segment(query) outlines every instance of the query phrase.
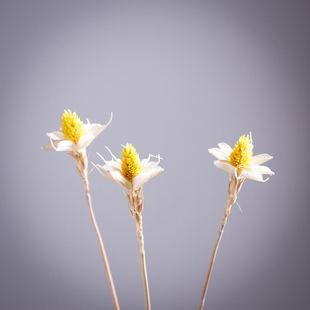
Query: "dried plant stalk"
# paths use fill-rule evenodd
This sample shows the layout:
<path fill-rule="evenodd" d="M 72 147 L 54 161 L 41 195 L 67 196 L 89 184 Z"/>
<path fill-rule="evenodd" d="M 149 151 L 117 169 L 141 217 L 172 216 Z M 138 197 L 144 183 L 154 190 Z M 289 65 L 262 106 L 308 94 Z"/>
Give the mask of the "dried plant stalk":
<path fill-rule="evenodd" d="M 101 252 L 105 268 L 107 275 L 110 288 L 115 309 L 116 310 L 120 310 L 119 305 L 114 285 L 110 269 L 107 257 L 101 236 L 95 217 L 92 207 L 91 201 L 91 197 L 89 192 L 88 169 L 87 171 L 88 165 L 88 161 L 85 149 L 84 152 L 78 153 L 69 153 L 76 161 L 77 166 L 77 170 L 79 174 L 83 179 L 88 205 L 89 210 L 92 222 L 98 239 Z"/>
<path fill-rule="evenodd" d="M 144 290 L 145 302 L 146 310 L 151 310 L 150 299 L 149 292 L 149 288 L 148 283 L 146 265 L 145 256 L 144 243 L 144 239 L 142 229 L 142 216 L 140 216 L 140 220 L 137 224 L 137 233 L 139 245 L 140 253 L 141 264 L 143 280 Z"/>
<path fill-rule="evenodd" d="M 142 217 L 141 213 L 143 208 L 143 199 L 142 188 L 137 189 L 139 190 L 134 191 L 130 191 L 128 195 L 126 192 L 126 197 L 128 202 L 132 207 L 130 211 L 132 217 L 136 223 L 137 229 L 137 234 L 139 246 L 141 263 L 143 282 L 144 288 L 145 304 L 146 310 L 151 310 L 148 281 L 147 276 L 144 245 L 143 226 Z"/>
<path fill-rule="evenodd" d="M 244 180 L 243 178 L 239 178 L 239 179 L 234 175 L 233 174 L 229 182 L 228 192 L 229 198 L 226 204 L 226 207 L 222 221 L 218 235 L 213 251 L 208 271 L 201 298 L 200 304 L 198 310 L 202 310 L 203 308 L 210 279 L 218 248 L 222 237 L 227 220 L 228 217 L 231 212 L 231 208 L 234 203 L 235 203 L 237 199 L 237 195 L 240 190 Z"/>

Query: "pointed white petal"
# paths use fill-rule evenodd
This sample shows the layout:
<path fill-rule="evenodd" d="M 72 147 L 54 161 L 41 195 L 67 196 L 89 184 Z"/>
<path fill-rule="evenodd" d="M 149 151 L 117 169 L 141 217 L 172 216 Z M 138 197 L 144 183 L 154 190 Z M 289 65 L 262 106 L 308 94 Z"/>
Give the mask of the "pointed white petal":
<path fill-rule="evenodd" d="M 153 177 L 162 172 L 164 169 L 160 167 L 157 166 L 147 172 L 143 172 L 133 178 L 132 182 L 133 186 L 133 190 L 136 190 L 143 186 L 145 183 Z"/>
<path fill-rule="evenodd" d="M 158 162 L 150 161 L 152 162 L 147 162 L 149 163 L 142 165 L 141 163 L 141 167 L 143 172 L 147 172 L 155 167 L 158 167 Z"/>
<path fill-rule="evenodd" d="M 118 163 L 121 165 L 122 164 L 122 160 L 119 159 L 115 156 L 113 154 L 109 149 L 109 148 L 105 146 L 106 148 L 110 153 L 112 157 L 112 159 L 113 159 Z"/>
<path fill-rule="evenodd" d="M 229 157 L 230 155 L 233 150 L 228 144 L 224 143 L 220 143 L 218 144 L 220 148 L 223 152 L 225 152 Z"/>
<path fill-rule="evenodd" d="M 49 142 L 45 147 L 41 147 L 41 149 L 46 150 L 54 150 L 53 145 L 52 147 L 51 142 Z"/>
<path fill-rule="evenodd" d="M 214 156 L 219 160 L 224 160 L 228 161 L 229 159 L 229 155 L 227 155 L 227 153 L 222 150 L 218 148 L 211 148 L 213 149 L 208 149 L 209 153 L 210 153 Z"/>
<path fill-rule="evenodd" d="M 64 140 L 55 140 L 50 142 L 43 148 L 41 149 L 48 150 L 55 150 L 60 142 L 62 141 L 66 141 Z"/>
<path fill-rule="evenodd" d="M 164 171 L 164 169 L 158 166 L 153 167 L 151 170 L 147 171 L 148 175 L 149 173 L 149 179 L 150 179 L 157 175 L 163 171 Z"/>
<path fill-rule="evenodd" d="M 47 137 L 48 136 L 53 140 L 64 140 L 65 138 L 62 132 L 61 132 L 53 131 L 55 132 L 47 133 Z"/>
<path fill-rule="evenodd" d="M 250 169 L 253 170 L 260 172 L 262 174 L 267 174 L 274 175 L 274 172 L 272 171 L 271 170 L 269 167 L 263 166 L 258 165 L 256 166 L 251 165 Z"/>
<path fill-rule="evenodd" d="M 56 151 L 65 151 L 70 152 L 75 151 L 75 144 L 71 141 L 67 140 L 63 140 L 61 141 L 57 144 Z"/>
<path fill-rule="evenodd" d="M 95 166 L 98 170 L 99 172 L 103 174 L 105 172 L 110 171 L 112 171 L 106 167 L 108 167 L 108 165 L 102 165 L 104 166 L 97 164 Z M 103 170 L 104 172 L 100 171 Z"/>
<path fill-rule="evenodd" d="M 119 171 L 108 171 L 102 174 L 109 179 L 115 182 L 123 187 L 128 190 L 131 190 L 132 188 L 132 183 L 127 180 Z"/>
<path fill-rule="evenodd" d="M 122 171 L 121 164 L 118 162 L 116 162 L 112 160 L 113 161 L 109 161 L 108 164 L 110 165 L 111 169 L 116 170 L 121 172 Z"/>
<path fill-rule="evenodd" d="M 86 134 L 90 134 L 94 136 L 95 137 L 107 126 L 105 126 L 98 124 L 94 123 L 92 124 L 83 124 L 84 129 Z"/>
<path fill-rule="evenodd" d="M 96 153 L 106 164 L 106 161 L 100 153 L 96 152 Z"/>
<path fill-rule="evenodd" d="M 273 158 L 273 157 L 267 154 L 262 154 L 254 156 L 253 155 L 252 161 L 252 165 L 259 165 Z"/>
<path fill-rule="evenodd" d="M 104 166 L 96 165 L 100 168 L 105 171 L 120 171 L 121 173 L 121 168 L 119 164 L 114 161 L 106 161 Z"/>
<path fill-rule="evenodd" d="M 150 159 L 143 159 L 140 164 L 141 164 L 141 166 L 142 170 L 148 166 L 149 160 Z"/>
<path fill-rule="evenodd" d="M 144 172 L 142 172 L 132 179 L 133 190 L 136 190 L 143 186 L 149 179 L 150 177 L 148 173 Z"/>
<path fill-rule="evenodd" d="M 84 149 L 93 141 L 95 137 L 94 136 L 89 134 L 86 134 L 81 137 L 80 137 L 76 146 L 77 149 L 80 150 Z"/>
<path fill-rule="evenodd" d="M 232 166 L 229 162 L 217 160 L 218 161 L 214 161 L 214 163 L 217 167 L 226 171 L 231 174 L 234 174 L 235 172 L 235 167 Z"/>
<path fill-rule="evenodd" d="M 93 135 L 95 138 L 100 133 L 109 125 L 112 120 L 113 115 L 111 112 L 111 117 L 109 121 L 106 125 L 96 124 L 91 124 L 90 125 L 89 120 L 87 124 L 83 124 L 83 126 L 85 130 L 86 133 L 89 134 Z"/>
<path fill-rule="evenodd" d="M 41 147 L 42 150 L 55 150 L 55 149 L 52 145 L 50 141 L 45 147 Z"/>
<path fill-rule="evenodd" d="M 269 179 L 264 180 L 262 175 L 259 171 L 255 170 L 252 170 L 251 168 L 247 168 L 243 170 L 243 177 L 249 179 L 256 180 L 254 181 L 264 182 L 268 180 Z"/>
<path fill-rule="evenodd" d="M 111 161 L 106 161 L 97 151 L 97 153 L 100 157 L 105 163 L 106 165 L 101 167 L 105 167 L 106 170 L 105 171 L 117 170 L 121 171 L 121 161 L 119 162 L 120 161 L 115 161 L 114 162 L 113 157 Z"/>
<path fill-rule="evenodd" d="M 161 159 L 160 156 L 160 155 L 155 156 L 150 154 L 149 154 L 148 158 L 141 161 L 141 165 L 142 171 L 146 171 L 159 164 Z M 157 159 L 156 163 L 155 161 L 150 161 L 150 158 L 153 157 L 157 158 Z"/>

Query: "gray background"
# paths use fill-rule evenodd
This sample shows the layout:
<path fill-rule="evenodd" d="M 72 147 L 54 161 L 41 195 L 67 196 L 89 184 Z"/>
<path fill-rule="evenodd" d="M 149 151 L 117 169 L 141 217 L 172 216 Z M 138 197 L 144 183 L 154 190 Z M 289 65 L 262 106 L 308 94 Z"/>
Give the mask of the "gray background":
<path fill-rule="evenodd" d="M 212 165 L 215 158 L 207 151 L 222 141 L 233 146 L 241 134 L 253 133 L 254 154 L 267 153 L 275 157 L 267 165 L 277 174 L 264 184 L 247 179 L 237 199 L 243 213 L 234 205 L 218 252 L 204 309 L 254 310 L 259 309 L 310 309 L 309 180 L 309 43 L 310 10 L 309 1 L 71 1 L 1 1 L 0 5 L 1 64 L 0 77 L 1 113 L 0 309 L 75 309 L 114 309 L 96 237 L 91 223 L 81 179 L 76 172 L 74 160 L 65 153 L 40 150 L 48 141 L 46 133 L 59 129 L 63 109 L 75 110 L 82 120 L 106 124 L 112 111 L 115 119 L 88 149 L 89 160 L 101 164 L 97 151 L 110 160 L 107 145 L 117 157 L 121 156 L 122 144 L 132 142 L 142 158 L 160 153 L 163 158 L 161 166 L 166 170 L 144 186 L 145 204 L 143 213 L 146 254 L 152 309 L 197 309 L 213 248 L 227 200 L 228 174 Z M 94 209 L 107 251 L 121 309 L 144 309 L 143 288 L 135 225 L 129 214 L 122 188 L 94 171 L 89 176 Z"/>

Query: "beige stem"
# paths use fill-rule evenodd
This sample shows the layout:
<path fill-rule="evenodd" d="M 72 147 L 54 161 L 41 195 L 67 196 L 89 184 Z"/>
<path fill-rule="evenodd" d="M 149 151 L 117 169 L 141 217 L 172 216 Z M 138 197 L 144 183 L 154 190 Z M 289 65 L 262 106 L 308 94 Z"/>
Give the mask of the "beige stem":
<path fill-rule="evenodd" d="M 208 272 L 204 286 L 200 304 L 198 309 L 201 310 L 203 309 L 204 304 L 207 291 L 211 275 L 215 259 L 217 252 L 225 226 L 227 222 L 227 219 L 231 211 L 231 207 L 234 203 L 235 202 L 237 197 L 233 197 L 229 197 L 228 201 L 227 202 L 226 207 L 222 221 L 221 225 L 216 242 L 214 248 L 211 259 L 209 267 Z"/>
<path fill-rule="evenodd" d="M 137 229 L 137 235 L 139 244 L 140 254 L 142 272 L 144 289 L 145 303 L 146 310 L 151 310 L 148 281 L 147 276 L 146 264 L 145 257 L 144 244 L 143 229 L 142 220 L 142 216 L 139 214 L 138 218 L 140 219 L 136 221 Z"/>
<path fill-rule="evenodd" d="M 105 267 L 112 296 L 114 304 L 115 310 L 120 310 L 117 297 L 112 277 L 104 247 L 103 243 L 98 226 L 97 225 L 93 211 L 91 201 L 91 197 L 89 191 L 89 185 L 87 175 L 83 177 L 83 178 L 86 194 L 89 210 L 92 222 L 99 242 L 101 252 Z"/>

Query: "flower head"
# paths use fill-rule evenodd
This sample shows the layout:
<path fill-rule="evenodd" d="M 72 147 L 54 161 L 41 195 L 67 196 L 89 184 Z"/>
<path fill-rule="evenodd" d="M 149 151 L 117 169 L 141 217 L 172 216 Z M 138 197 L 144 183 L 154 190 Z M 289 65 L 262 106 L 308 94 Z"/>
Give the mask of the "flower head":
<path fill-rule="evenodd" d="M 123 160 L 117 158 L 110 152 L 112 156 L 112 161 L 105 161 L 101 155 L 96 153 L 101 157 L 105 163 L 103 166 L 97 165 L 96 166 L 102 175 L 111 180 L 117 183 L 129 191 L 134 191 L 138 190 L 149 180 L 164 170 L 164 169 L 158 166 L 160 162 L 160 156 L 149 155 L 149 157 L 140 161 L 139 155 L 137 154 L 135 149 L 132 145 L 127 143 L 123 150 Z M 155 162 L 149 160 L 152 156 L 159 160 Z"/>
<path fill-rule="evenodd" d="M 141 168 L 141 164 L 140 160 L 139 155 L 136 151 L 136 150 L 132 145 L 127 143 L 125 148 L 123 149 L 122 158 L 123 156 L 121 168 L 122 170 L 122 174 L 126 179 L 130 181 L 136 176 L 141 173 L 142 169 Z"/>
<path fill-rule="evenodd" d="M 226 143 L 219 143 L 219 148 L 214 148 L 207 150 L 218 159 L 213 163 L 218 167 L 228 172 L 232 175 L 234 175 L 239 179 L 244 179 L 246 178 L 262 182 L 266 182 L 269 178 L 263 180 L 263 174 L 275 175 L 268 167 L 259 165 L 263 163 L 273 158 L 273 157 L 267 154 L 262 154 L 254 156 L 252 151 L 253 147 L 251 133 L 250 137 L 245 135 L 241 136 L 233 149 Z"/>
<path fill-rule="evenodd" d="M 80 119 L 76 114 L 74 111 L 73 115 L 69 109 L 67 113 L 66 109 L 62 117 L 62 131 L 66 140 L 70 140 L 71 141 L 76 145 L 81 136 L 85 135 L 85 131 L 83 127 L 83 123 Z"/>
<path fill-rule="evenodd" d="M 99 134 L 102 131 L 109 125 L 112 119 L 112 113 L 110 120 L 106 125 L 94 124 L 90 124 L 87 119 L 88 123 L 84 124 L 76 114 L 74 111 L 73 115 L 70 110 L 66 111 L 65 109 L 62 119 L 62 132 L 55 131 L 47 134 L 51 140 L 43 149 L 47 150 L 51 150 L 73 152 L 74 154 L 79 153 L 85 149 Z"/>

